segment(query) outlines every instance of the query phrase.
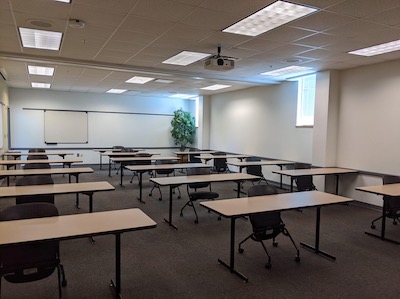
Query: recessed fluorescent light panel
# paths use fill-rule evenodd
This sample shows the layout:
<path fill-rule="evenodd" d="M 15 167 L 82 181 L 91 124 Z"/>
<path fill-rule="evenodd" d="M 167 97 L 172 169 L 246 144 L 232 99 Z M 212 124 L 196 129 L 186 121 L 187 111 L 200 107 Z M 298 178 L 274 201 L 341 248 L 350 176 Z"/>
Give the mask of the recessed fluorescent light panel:
<path fill-rule="evenodd" d="M 50 88 L 51 86 L 51 84 L 49 83 L 32 82 L 31 82 L 31 86 L 34 88 Z"/>
<path fill-rule="evenodd" d="M 147 77 L 135 76 L 126 81 L 126 83 L 127 83 L 144 84 L 155 79 L 156 78 Z"/>
<path fill-rule="evenodd" d="M 54 72 L 55 69 L 52 67 L 45 67 L 28 65 L 28 70 L 29 74 L 34 75 L 51 76 L 53 76 Z"/>
<path fill-rule="evenodd" d="M 347 53 L 351 54 L 363 56 L 373 56 L 386 53 L 400 50 L 400 40 L 395 40 L 397 41 L 394 41 L 382 44 L 369 47 L 349 52 Z"/>
<path fill-rule="evenodd" d="M 292 21 L 317 11 L 319 9 L 304 6 L 283 1 L 277 1 L 242 20 L 221 31 L 237 34 L 252 36 L 256 36 Z"/>
<path fill-rule="evenodd" d="M 70 0 L 54 0 L 57 2 L 69 3 L 72 1 Z"/>
<path fill-rule="evenodd" d="M 158 83 L 169 84 L 173 82 L 174 81 L 170 80 L 162 79 L 158 79 L 154 81 Z"/>
<path fill-rule="evenodd" d="M 206 87 L 201 88 L 201 89 L 206 90 L 218 90 L 226 88 L 231 87 L 231 85 L 213 84 L 215 85 L 211 85 Z"/>
<path fill-rule="evenodd" d="M 292 74 L 299 73 L 311 70 L 313 68 L 308 67 L 298 66 L 290 66 L 288 67 L 287 67 L 275 70 L 262 73 L 260 74 L 263 75 L 271 76 L 275 77 L 287 75 Z"/>
<path fill-rule="evenodd" d="M 186 51 L 182 51 L 182 52 L 162 62 L 162 63 L 167 64 L 186 66 L 190 64 L 205 58 L 211 55 L 211 54 L 206 53 L 194 52 Z"/>
<path fill-rule="evenodd" d="M 106 92 L 109 93 L 119 94 L 123 93 L 127 91 L 126 89 L 111 89 Z"/>
<path fill-rule="evenodd" d="M 197 95 L 185 94 L 174 94 L 168 97 L 174 98 L 183 99 L 188 99 L 192 98 L 197 97 Z"/>
<path fill-rule="evenodd" d="M 41 30 L 26 28 L 19 27 L 19 30 L 23 47 L 30 48 L 42 49 L 51 50 L 59 50 L 61 42 L 62 34 L 61 32 L 57 32 Z"/>

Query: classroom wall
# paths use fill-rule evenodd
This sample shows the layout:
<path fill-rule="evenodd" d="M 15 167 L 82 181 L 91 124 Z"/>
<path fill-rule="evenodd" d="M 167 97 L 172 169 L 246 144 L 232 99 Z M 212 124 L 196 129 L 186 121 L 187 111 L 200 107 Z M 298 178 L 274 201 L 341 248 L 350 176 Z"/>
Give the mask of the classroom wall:
<path fill-rule="evenodd" d="M 376 64 L 352 69 L 341 72 L 340 83 L 340 97 L 338 131 L 337 162 L 339 166 L 347 167 L 375 173 L 400 175 L 400 138 L 398 138 L 400 125 L 400 102 L 399 97 L 400 75 L 399 71 L 400 65 L 400 60 Z M 360 175 L 355 182 L 347 186 L 347 194 L 357 200 L 377 205 L 382 205 L 381 197 L 354 190 L 356 186 L 383 184 L 381 178 L 375 175 Z"/>
<path fill-rule="evenodd" d="M 313 128 L 296 128 L 297 90 L 297 82 L 285 82 L 278 85 L 251 88 L 239 91 L 220 94 L 211 96 L 210 105 L 210 148 L 229 152 L 242 153 L 257 156 L 305 162 L 312 163 Z M 280 169 L 276 166 L 263 166 L 264 176 L 279 181 L 279 177 L 271 173 L 272 169 Z"/>
<path fill-rule="evenodd" d="M 0 140 L 1 138 L 0 142 L 1 146 L 0 153 L 7 151 L 8 147 L 8 118 L 7 114 L 8 114 L 7 110 L 9 106 L 9 91 L 8 87 L 6 83 L 2 77 L 0 77 L 0 101 L 2 104 L 0 107 L 1 127 L 0 134 L 1 132 Z"/>
<path fill-rule="evenodd" d="M 47 148 L 85 148 L 89 150 L 78 150 L 79 154 L 83 157 L 84 163 L 99 163 L 98 154 L 93 152 L 91 148 L 111 147 L 115 145 L 121 145 L 129 147 L 146 148 L 154 148 L 154 152 L 160 152 L 160 148 L 175 147 L 173 140 L 170 135 L 170 124 L 174 110 L 181 108 L 194 114 L 195 105 L 193 101 L 178 99 L 153 98 L 107 94 L 100 94 L 27 89 L 10 88 L 11 134 L 11 148 L 18 148 L 42 147 Z M 70 110 L 79 110 L 88 111 L 88 144 L 67 144 L 63 143 L 46 145 L 44 141 L 44 110 L 27 110 L 27 108 Z M 103 112 L 123 112 L 121 113 L 101 113 Z"/>

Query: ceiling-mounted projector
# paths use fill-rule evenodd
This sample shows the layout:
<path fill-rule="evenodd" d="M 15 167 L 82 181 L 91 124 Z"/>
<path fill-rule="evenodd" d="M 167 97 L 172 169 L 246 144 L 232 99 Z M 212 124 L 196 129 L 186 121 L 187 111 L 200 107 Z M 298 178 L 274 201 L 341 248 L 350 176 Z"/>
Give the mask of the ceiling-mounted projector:
<path fill-rule="evenodd" d="M 205 60 L 204 64 L 204 68 L 206 69 L 220 71 L 226 71 L 231 70 L 234 68 L 235 64 L 235 60 L 238 58 L 223 56 L 220 55 L 221 49 L 220 45 L 218 48 L 218 54 L 210 57 Z"/>
<path fill-rule="evenodd" d="M 211 57 L 206 60 L 205 59 L 204 68 L 210 70 L 225 71 L 234 69 L 235 61 L 230 59 L 219 57 L 220 58 L 215 57 Z"/>

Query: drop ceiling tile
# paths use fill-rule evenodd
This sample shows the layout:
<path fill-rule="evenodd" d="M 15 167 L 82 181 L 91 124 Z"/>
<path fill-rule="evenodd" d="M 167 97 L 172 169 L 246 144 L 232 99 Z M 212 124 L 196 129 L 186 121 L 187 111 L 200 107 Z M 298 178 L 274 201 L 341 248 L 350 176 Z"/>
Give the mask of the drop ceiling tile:
<path fill-rule="evenodd" d="M 242 43 L 236 46 L 236 47 L 240 48 L 253 50 L 260 51 L 266 51 L 280 47 L 284 45 L 288 45 L 281 42 L 268 40 L 259 38 L 255 38 L 248 41 Z"/>
<path fill-rule="evenodd" d="M 367 20 L 378 23 L 383 24 L 390 26 L 400 26 L 400 8 L 399 6 L 389 10 L 383 11 L 379 13 L 374 14 L 368 17 L 366 17 Z"/>
<path fill-rule="evenodd" d="M 173 1 L 165 0 L 154 0 L 150 1 L 146 0 L 140 0 L 134 8 L 131 13 L 135 15 L 155 20 L 164 21 L 178 22 L 185 17 L 195 9 L 195 6 Z"/>
<path fill-rule="evenodd" d="M 96 8 L 101 7 L 102 9 L 117 12 L 127 13 L 128 12 L 137 4 L 138 0 L 120 0 L 116 1 L 102 0 L 73 0 L 72 3 L 74 5 L 78 4 L 81 5 L 89 6 L 92 8 Z"/>
<path fill-rule="evenodd" d="M 97 26 L 104 27 L 118 28 L 118 27 L 124 19 L 126 15 L 125 13 L 117 12 L 112 11 L 103 9 L 96 7 L 88 6 L 80 4 L 74 4 L 70 17 L 70 18 L 74 19 L 78 19 L 90 24 Z"/>
<path fill-rule="evenodd" d="M 119 28 L 119 29 L 128 31 L 132 31 L 142 33 L 154 35 L 160 35 L 170 30 L 176 23 L 171 21 L 163 21 L 150 19 L 142 17 L 139 17 L 135 15 L 128 15 Z"/>
<path fill-rule="evenodd" d="M 352 22 L 341 25 L 340 25 L 325 32 L 332 35 L 336 35 L 342 37 L 355 38 L 359 36 L 360 34 L 365 33 L 374 34 L 378 31 L 382 31 L 389 28 L 386 27 L 386 26 L 362 20 L 357 20 Z"/>
<path fill-rule="evenodd" d="M 288 42 L 292 42 L 299 39 L 316 34 L 316 33 L 317 32 L 313 31 L 284 25 L 279 27 L 258 36 L 258 38 L 262 38 L 270 40 L 288 43 Z"/>
<path fill-rule="evenodd" d="M 241 1 L 236 1 L 234 5 L 231 0 L 217 0 L 219 1 L 212 0 L 208 0 L 203 2 L 200 6 L 207 9 L 219 12 L 226 13 L 237 16 L 239 20 L 252 14 L 258 11 L 267 6 L 276 0 L 271 0 L 267 1 L 263 0 Z"/>
<path fill-rule="evenodd" d="M 154 35 L 147 34 L 129 31 L 123 30 L 117 30 L 110 39 L 109 42 L 120 41 L 124 42 L 128 42 L 140 45 L 147 45 L 152 43 L 156 38 L 156 36 Z"/>
<path fill-rule="evenodd" d="M 337 36 L 328 34 L 320 33 L 312 35 L 311 35 L 307 37 L 299 39 L 294 42 L 296 44 L 313 47 L 323 47 L 334 43 L 339 39 Z"/>
<path fill-rule="evenodd" d="M 222 30 L 226 28 L 234 23 L 238 21 L 237 17 L 229 14 L 213 11 L 208 10 L 206 9 L 198 8 L 190 14 L 180 21 L 180 23 L 207 28 L 214 30 Z"/>
<path fill-rule="evenodd" d="M 316 31 L 322 31 L 334 28 L 339 25 L 343 25 L 354 21 L 354 18 L 350 17 L 323 11 L 321 11 L 292 22 L 288 24 L 289 26 Z"/>
<path fill-rule="evenodd" d="M 64 31 L 66 27 L 66 19 L 64 18 L 59 19 L 59 18 L 48 17 L 45 19 L 38 19 L 36 15 L 35 14 L 25 13 L 14 13 L 15 20 L 16 22 L 16 26 L 21 27 L 31 28 L 35 29 L 52 31 L 63 32 L 65 32 Z M 43 21 L 51 26 L 48 27 L 36 26 L 29 22 L 34 20 L 36 20 Z"/>
<path fill-rule="evenodd" d="M 69 14 L 70 5 L 63 3 L 55 1 L 41 0 L 30 1 L 20 0 L 11 0 L 12 6 L 14 13 L 34 15 L 36 16 L 36 19 L 44 19 L 48 18 L 55 19 L 67 19 Z"/>
<path fill-rule="evenodd" d="M 330 7 L 328 10 L 339 14 L 346 15 L 359 18 L 364 17 L 370 16 L 375 14 L 386 10 L 391 9 L 399 5 L 399 0 L 380 0 L 378 1 L 374 0 L 346 0 Z"/>
<path fill-rule="evenodd" d="M 112 50 L 123 51 L 127 52 L 136 53 L 140 52 L 145 47 L 142 45 L 136 44 L 128 42 L 118 41 L 114 41 L 112 42 L 108 42 L 104 45 L 104 49 L 108 49 Z"/>

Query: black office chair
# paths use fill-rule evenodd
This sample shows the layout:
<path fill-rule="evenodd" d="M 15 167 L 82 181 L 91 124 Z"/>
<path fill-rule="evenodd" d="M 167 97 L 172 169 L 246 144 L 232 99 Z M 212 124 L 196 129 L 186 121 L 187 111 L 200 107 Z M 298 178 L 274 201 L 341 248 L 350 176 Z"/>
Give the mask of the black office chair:
<path fill-rule="evenodd" d="M 198 154 L 189 154 L 189 162 L 192 163 L 202 163 L 201 159 L 195 156 L 198 156 Z M 198 151 L 200 150 L 196 148 L 191 148 L 190 147 L 189 152 Z"/>
<path fill-rule="evenodd" d="M 58 277 L 59 298 L 63 297 L 61 287 L 65 287 L 67 283 L 64 272 L 64 268 L 60 261 L 59 248 L 59 241 L 46 241 L 40 242 L 7 246 L 0 249 L 0 258 L 1 262 L 0 271 L 0 293 L 1 291 L 1 279 L 3 276 L 7 282 L 14 283 L 22 283 L 31 282 L 47 278 L 57 269 Z M 47 203 L 28 203 L 20 205 L 12 206 L 0 210 L 0 221 L 5 221 L 34 218 L 58 216 L 58 210 L 53 204 Z"/>
<path fill-rule="evenodd" d="M 175 175 L 175 170 L 173 169 L 159 169 L 154 171 L 154 177 L 157 177 L 157 175 L 163 175 L 168 177 L 170 175 Z M 161 202 L 162 198 L 162 193 L 159 185 L 155 183 L 151 190 L 149 194 L 149 196 L 152 196 L 152 193 L 155 188 L 158 188 L 160 196 L 159 199 Z M 174 164 L 177 162 L 166 160 L 167 161 L 158 160 L 154 163 L 157 165 L 166 164 Z M 177 188 L 179 193 L 178 198 L 179 200 L 181 197 L 181 193 L 179 187 L 177 187 L 173 189 L 175 190 Z"/>
<path fill-rule="evenodd" d="M 384 215 L 388 218 L 393 219 L 393 224 L 396 225 L 400 220 L 400 197 L 398 196 L 394 197 L 392 196 L 384 196 L 383 199 L 383 204 L 385 205 L 386 215 Z M 384 185 L 389 184 L 400 183 L 400 177 L 398 176 L 389 175 L 385 175 L 382 177 L 383 183 Z M 378 220 L 382 218 L 384 216 L 380 216 L 372 221 L 371 226 L 372 229 L 375 229 L 376 227 L 374 223 Z"/>
<path fill-rule="evenodd" d="M 32 176 L 26 176 L 19 178 L 16 182 L 16 186 L 41 185 L 50 184 L 54 184 L 54 182 L 50 175 L 34 175 Z M 54 195 L 52 194 L 45 194 L 43 195 L 28 195 L 20 196 L 16 197 L 16 205 L 35 202 L 41 202 L 50 203 L 54 204 Z"/>
<path fill-rule="evenodd" d="M 227 160 L 226 158 L 215 158 L 214 161 L 214 171 L 218 173 L 223 173 L 228 171 Z M 224 152 L 214 152 L 213 155 L 220 156 L 226 155 L 226 153 Z"/>
<path fill-rule="evenodd" d="M 187 190 L 189 198 L 188 202 L 182 207 L 180 212 L 180 216 L 183 216 L 183 211 L 186 206 L 190 206 L 193 208 L 196 218 L 193 222 L 198 223 L 198 216 L 194 204 L 195 201 L 200 200 L 213 200 L 219 197 L 218 193 L 212 191 L 211 187 L 211 183 L 207 182 L 200 182 L 196 183 L 187 184 Z M 206 168 L 190 168 L 186 170 L 188 176 L 193 175 L 201 175 L 210 174 L 210 170 Z M 198 189 L 203 189 L 206 188 L 210 189 L 206 191 L 198 191 Z M 218 217 L 218 221 L 222 218 Z M 191 191 L 192 188 L 195 191 Z"/>
<path fill-rule="evenodd" d="M 146 153 L 139 153 L 135 156 L 138 157 L 149 157 L 149 160 L 134 161 L 130 162 L 130 165 L 151 165 L 151 160 L 152 154 Z M 138 176 L 138 172 L 134 172 L 131 178 L 130 183 L 132 183 L 134 177 L 137 176 Z M 153 176 L 152 172 L 150 170 L 149 174 L 152 176 Z M 141 172 L 145 172 L 147 171 L 143 171 Z M 138 178 L 139 180 L 139 177 Z"/>
<path fill-rule="evenodd" d="M 249 236 L 239 243 L 238 250 L 239 253 L 243 253 L 244 249 L 240 246 L 249 239 L 252 239 L 253 241 L 260 242 L 266 253 L 268 257 L 268 260 L 265 266 L 268 270 L 272 266 L 271 262 L 271 258 L 263 242 L 265 240 L 273 239 L 273 247 L 278 247 L 278 243 L 274 239 L 281 233 L 284 235 L 289 237 L 292 243 L 296 250 L 296 254 L 295 261 L 300 262 L 299 250 L 281 218 L 281 211 L 275 212 L 268 212 L 253 214 L 249 216 L 253 231 Z M 253 185 L 248 190 L 248 197 L 277 194 L 278 192 L 276 188 L 270 185 Z"/>
<path fill-rule="evenodd" d="M 27 156 L 27 160 L 48 160 L 48 156 L 44 154 L 42 155 L 29 155 Z"/>
<path fill-rule="evenodd" d="M 128 148 L 122 147 L 120 151 L 118 152 L 125 153 L 129 152 L 131 153 L 138 152 L 130 148 Z M 130 163 L 128 162 L 120 162 L 120 165 L 118 169 L 117 170 L 116 174 L 118 174 L 122 167 L 126 165 L 130 165 Z M 123 155 L 119 155 L 121 156 L 114 156 L 117 157 L 127 157 Z"/>
<path fill-rule="evenodd" d="M 50 169 L 51 167 L 52 166 L 48 163 L 31 163 L 29 164 L 24 164 L 23 169 Z"/>
<path fill-rule="evenodd" d="M 262 172 L 262 168 L 261 165 L 252 165 L 246 167 L 246 171 L 248 174 L 255 175 L 261 177 L 258 179 L 250 180 L 254 186 L 254 182 L 258 182 L 256 183 L 259 184 L 263 181 L 265 181 L 268 185 L 268 182 L 264 176 Z M 246 160 L 248 162 L 261 161 L 261 159 L 256 157 L 247 157 Z"/>
<path fill-rule="evenodd" d="M 300 191 L 308 191 L 317 190 L 314 184 L 313 183 L 313 179 L 311 175 L 309 177 L 308 175 L 306 176 L 296 177 L 295 180 L 297 186 L 297 190 Z M 298 162 L 294 164 L 293 168 L 296 169 L 311 169 L 311 164 L 301 163 Z"/>
<path fill-rule="evenodd" d="M 41 153 L 45 153 L 45 149 L 41 148 L 32 148 L 28 150 L 28 153 L 35 153 L 39 152 Z"/>

